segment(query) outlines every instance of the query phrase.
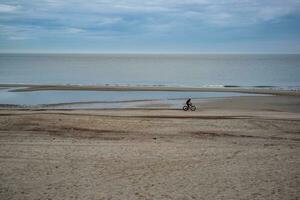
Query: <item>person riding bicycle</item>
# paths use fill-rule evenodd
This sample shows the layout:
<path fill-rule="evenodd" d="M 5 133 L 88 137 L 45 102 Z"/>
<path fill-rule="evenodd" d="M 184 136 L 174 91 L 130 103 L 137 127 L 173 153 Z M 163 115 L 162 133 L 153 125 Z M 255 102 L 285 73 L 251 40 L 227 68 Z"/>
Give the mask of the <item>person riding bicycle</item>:
<path fill-rule="evenodd" d="M 186 105 L 183 106 L 183 110 L 185 111 L 192 110 L 190 111 L 195 111 L 196 109 L 196 108 L 193 104 L 192 106 L 191 99 L 190 97 L 186 102 Z"/>
<path fill-rule="evenodd" d="M 191 98 L 190 98 L 186 101 L 186 106 L 187 104 L 188 108 L 192 105 L 191 100 Z"/>

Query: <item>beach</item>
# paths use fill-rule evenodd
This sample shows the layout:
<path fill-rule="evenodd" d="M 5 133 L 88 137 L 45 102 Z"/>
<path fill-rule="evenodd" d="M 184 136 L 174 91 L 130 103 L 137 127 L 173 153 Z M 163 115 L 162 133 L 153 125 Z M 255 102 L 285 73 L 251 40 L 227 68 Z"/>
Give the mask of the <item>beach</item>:
<path fill-rule="evenodd" d="M 300 200 L 300 30 L 299 26 L 300 12 L 300 0 L 260 0 L 228 1 L 206 0 L 169 1 L 157 0 L 152 1 L 124 0 L 120 1 L 98 0 L 88 1 L 29 0 L 25 1 L 0 1 L 0 200 Z"/>
<path fill-rule="evenodd" d="M 213 199 L 299 199 L 300 166 L 300 99 L 297 92 L 290 91 L 276 95 L 260 96 L 241 96 L 192 100 L 198 110 L 184 112 L 179 108 L 171 108 L 164 102 L 147 102 L 138 108 L 114 109 L 66 109 L 1 107 L 0 112 L 0 185 L 0 199 Z"/>

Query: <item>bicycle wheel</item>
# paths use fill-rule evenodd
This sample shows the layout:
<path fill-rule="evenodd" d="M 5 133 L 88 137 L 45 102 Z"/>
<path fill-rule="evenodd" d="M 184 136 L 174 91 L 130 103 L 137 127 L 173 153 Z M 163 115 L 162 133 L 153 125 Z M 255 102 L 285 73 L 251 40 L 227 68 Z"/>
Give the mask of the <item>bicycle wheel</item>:
<path fill-rule="evenodd" d="M 190 110 L 191 108 L 191 111 L 195 111 L 196 109 L 196 107 L 195 106 L 191 106 Z"/>
<path fill-rule="evenodd" d="M 183 106 L 183 110 L 186 111 L 188 110 L 188 106 Z"/>

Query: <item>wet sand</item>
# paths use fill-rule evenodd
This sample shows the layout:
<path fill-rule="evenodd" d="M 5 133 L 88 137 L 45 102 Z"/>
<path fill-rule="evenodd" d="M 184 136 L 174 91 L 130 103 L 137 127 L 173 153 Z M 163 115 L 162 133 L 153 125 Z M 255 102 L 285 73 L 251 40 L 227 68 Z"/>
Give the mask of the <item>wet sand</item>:
<path fill-rule="evenodd" d="M 137 86 L 103 85 L 104 86 L 98 85 L 85 86 L 79 85 L 43 85 L 21 84 L 0 84 L 0 87 L 13 87 L 17 88 L 11 91 L 16 92 L 22 92 L 39 91 L 48 90 L 65 91 L 69 90 L 90 91 L 164 91 L 169 92 L 167 91 L 178 92 L 232 92 L 254 94 L 266 94 L 273 95 L 296 96 L 300 96 L 300 91 L 296 90 L 294 91 L 275 88 L 273 89 L 261 87 L 262 88 L 253 88 L 231 87 L 221 87 L 217 88 L 211 87 L 178 87 L 156 86 Z"/>
<path fill-rule="evenodd" d="M 100 109 L 78 110 L 27 109 L 1 108 L 0 114 L 0 199 L 195 199 L 279 199 L 296 199 L 300 197 L 300 98 L 295 96 L 251 96 L 247 97 L 213 98 L 208 101 L 199 100 L 194 102 L 198 109 L 194 112 L 185 112 L 179 109 L 171 109 L 162 104 L 157 108 L 149 102 L 139 109 Z"/>

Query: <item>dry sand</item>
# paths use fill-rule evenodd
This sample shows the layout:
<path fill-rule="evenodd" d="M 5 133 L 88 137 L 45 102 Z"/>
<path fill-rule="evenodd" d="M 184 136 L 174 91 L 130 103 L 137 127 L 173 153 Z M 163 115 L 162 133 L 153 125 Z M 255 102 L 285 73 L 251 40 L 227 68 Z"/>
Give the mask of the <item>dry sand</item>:
<path fill-rule="evenodd" d="M 266 96 L 263 97 L 240 97 L 211 99 L 205 102 L 199 101 L 195 103 L 198 108 L 197 112 L 185 112 L 180 110 L 143 108 L 139 109 L 78 110 L 40 110 L 4 109 L 0 110 L 0 199 L 58 199 L 181 199 L 268 199 L 300 199 L 300 97 Z"/>

